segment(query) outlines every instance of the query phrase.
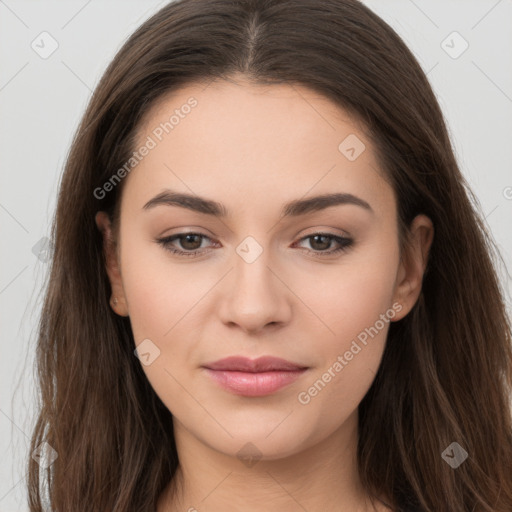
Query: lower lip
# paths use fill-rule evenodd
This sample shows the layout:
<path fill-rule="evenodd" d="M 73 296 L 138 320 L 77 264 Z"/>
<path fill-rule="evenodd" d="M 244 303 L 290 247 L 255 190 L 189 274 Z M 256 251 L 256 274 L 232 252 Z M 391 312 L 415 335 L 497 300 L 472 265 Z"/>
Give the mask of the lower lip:
<path fill-rule="evenodd" d="M 254 373 L 235 371 L 214 370 L 206 368 L 207 373 L 217 382 L 223 387 L 235 394 L 252 397 L 263 396 L 273 393 L 297 380 L 307 369 L 303 369 L 294 371 L 271 371 L 258 373 Z"/>

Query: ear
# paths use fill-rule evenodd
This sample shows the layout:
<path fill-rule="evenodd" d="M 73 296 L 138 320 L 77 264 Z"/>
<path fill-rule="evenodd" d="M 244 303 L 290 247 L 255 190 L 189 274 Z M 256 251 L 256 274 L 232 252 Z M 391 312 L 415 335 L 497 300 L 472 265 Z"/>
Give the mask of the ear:
<path fill-rule="evenodd" d="M 406 316 L 411 310 L 415 304 L 421 292 L 423 276 L 427 266 L 428 257 L 434 234 L 434 228 L 431 219 L 424 215 L 419 215 L 414 218 L 409 229 L 409 241 L 401 257 L 395 285 L 394 301 L 402 305 L 402 310 L 393 318 L 393 322 L 399 320 Z"/>
<path fill-rule="evenodd" d="M 120 316 L 128 316 L 128 311 L 126 299 L 122 282 L 121 272 L 117 254 L 117 245 L 113 236 L 111 222 L 109 217 L 106 212 L 98 211 L 95 217 L 95 222 L 103 237 L 103 247 L 105 259 L 106 269 L 110 282 L 112 291 L 112 296 L 110 300 L 110 304 L 113 310 Z"/>

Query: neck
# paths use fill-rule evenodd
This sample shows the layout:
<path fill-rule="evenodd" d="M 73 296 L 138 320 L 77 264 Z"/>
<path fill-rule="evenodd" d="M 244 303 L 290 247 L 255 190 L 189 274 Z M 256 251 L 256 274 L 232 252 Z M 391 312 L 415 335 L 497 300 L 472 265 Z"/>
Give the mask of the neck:
<path fill-rule="evenodd" d="M 369 500 L 361 486 L 357 470 L 357 410 L 340 428 L 321 442 L 283 458 L 271 460 L 266 457 L 258 458 L 257 448 L 252 445 L 245 446 L 248 452 L 254 451 L 254 456 L 244 460 L 221 453 L 206 445 L 185 429 L 181 423 L 174 419 L 174 431 L 180 463 L 176 476 L 163 493 L 158 503 L 157 512 L 193 511 L 254 512 L 263 510 L 270 512 L 288 510 L 300 510 L 331 512 L 363 512 L 371 510 Z"/>

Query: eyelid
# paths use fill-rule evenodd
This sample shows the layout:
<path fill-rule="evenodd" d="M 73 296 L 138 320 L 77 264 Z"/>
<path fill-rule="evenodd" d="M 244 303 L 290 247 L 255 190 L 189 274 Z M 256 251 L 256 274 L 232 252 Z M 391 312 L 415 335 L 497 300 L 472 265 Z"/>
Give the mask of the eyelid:
<path fill-rule="evenodd" d="M 299 231 L 294 237 L 295 238 L 299 237 L 301 238 L 314 235 L 315 234 L 323 234 L 331 236 L 336 236 L 346 238 L 353 238 L 351 234 L 347 231 L 342 229 L 329 226 L 317 226 L 310 229 L 313 231 L 306 230 L 305 234 L 301 234 L 304 230 Z M 335 232 L 331 232 L 334 230 Z"/>
<path fill-rule="evenodd" d="M 311 254 L 315 257 L 323 258 L 334 257 L 340 253 L 348 250 L 354 244 L 354 240 L 351 236 L 339 235 L 325 230 L 317 229 L 309 233 L 305 234 L 301 236 L 294 242 L 294 246 L 302 242 L 315 236 L 323 236 L 329 238 L 340 246 L 335 249 L 331 249 L 323 251 L 302 248 L 307 254 Z M 184 250 L 175 248 L 170 248 L 172 243 L 179 239 L 188 235 L 194 235 L 199 236 L 205 239 L 214 240 L 210 236 L 198 231 L 182 231 L 157 239 L 156 242 L 163 246 L 165 250 L 169 251 L 173 255 L 188 257 L 198 257 L 207 253 L 211 252 L 211 250 L 205 249 Z"/>

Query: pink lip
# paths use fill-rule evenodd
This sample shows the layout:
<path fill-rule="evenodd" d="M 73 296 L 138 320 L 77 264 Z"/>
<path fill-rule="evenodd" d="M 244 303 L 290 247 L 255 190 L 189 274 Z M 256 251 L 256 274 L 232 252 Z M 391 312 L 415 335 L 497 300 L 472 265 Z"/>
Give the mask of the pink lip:
<path fill-rule="evenodd" d="M 229 357 L 203 366 L 213 379 L 223 387 L 234 393 L 239 395 L 256 397 L 271 394 L 298 379 L 308 368 L 282 359 L 269 356 L 265 356 L 254 360 L 243 357 Z"/>

